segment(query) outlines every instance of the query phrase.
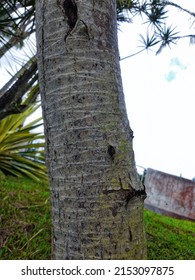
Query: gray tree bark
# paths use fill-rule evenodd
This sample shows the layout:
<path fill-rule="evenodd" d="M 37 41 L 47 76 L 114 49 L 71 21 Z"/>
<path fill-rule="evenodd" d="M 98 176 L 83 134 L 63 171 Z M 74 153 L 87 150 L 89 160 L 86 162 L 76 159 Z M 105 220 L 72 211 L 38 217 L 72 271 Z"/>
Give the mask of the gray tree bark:
<path fill-rule="evenodd" d="M 143 204 L 145 196 L 145 192 L 137 177 L 132 144 L 133 134 L 128 121 L 125 104 L 120 71 L 117 37 L 116 0 L 103 0 L 99 1 L 89 0 L 36 0 L 37 41 L 39 78 L 42 99 L 46 140 L 46 154 L 51 190 L 53 259 L 146 259 L 146 252 L 143 219 Z"/>

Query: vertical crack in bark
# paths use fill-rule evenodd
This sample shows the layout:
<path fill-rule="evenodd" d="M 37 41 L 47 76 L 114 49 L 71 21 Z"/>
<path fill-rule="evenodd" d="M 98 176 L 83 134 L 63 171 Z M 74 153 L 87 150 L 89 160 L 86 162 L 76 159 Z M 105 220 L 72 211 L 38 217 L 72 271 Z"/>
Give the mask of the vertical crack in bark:
<path fill-rule="evenodd" d="M 68 33 L 72 32 L 71 31 L 75 26 L 77 21 L 78 15 L 77 10 L 77 6 L 75 2 L 75 0 L 65 0 L 63 3 L 63 7 L 65 14 L 68 26 L 69 26 L 69 31 Z"/>
<path fill-rule="evenodd" d="M 128 229 L 129 233 L 129 241 L 132 242 L 133 238 L 131 229 L 130 228 Z"/>
<path fill-rule="evenodd" d="M 119 183 L 122 190 L 123 188 L 122 179 L 119 177 Z"/>

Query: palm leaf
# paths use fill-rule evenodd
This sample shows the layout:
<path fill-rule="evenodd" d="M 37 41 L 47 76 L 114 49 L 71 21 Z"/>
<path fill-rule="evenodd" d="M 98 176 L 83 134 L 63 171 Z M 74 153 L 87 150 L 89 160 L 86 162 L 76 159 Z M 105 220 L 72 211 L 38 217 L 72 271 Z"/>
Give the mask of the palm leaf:
<path fill-rule="evenodd" d="M 42 133 L 38 132 L 33 132 L 32 130 L 42 125 L 37 123 L 40 122 L 41 118 L 38 118 L 29 123 L 24 126 L 24 121 L 40 106 L 31 106 L 24 112 L 20 114 L 15 115 L 11 115 L 4 119 L 0 123 L 0 170 L 6 174 L 10 174 L 17 177 L 26 176 L 34 180 L 39 181 L 47 180 L 47 175 L 44 158 L 44 137 Z"/>

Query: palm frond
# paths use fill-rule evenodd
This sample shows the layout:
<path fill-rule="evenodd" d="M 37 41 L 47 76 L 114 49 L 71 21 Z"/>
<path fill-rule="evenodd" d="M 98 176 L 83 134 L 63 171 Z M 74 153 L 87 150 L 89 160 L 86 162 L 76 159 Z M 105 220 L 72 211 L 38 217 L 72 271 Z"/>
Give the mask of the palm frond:
<path fill-rule="evenodd" d="M 4 119 L 0 123 L 0 170 L 6 174 L 10 174 L 14 176 L 27 176 L 37 181 L 47 180 L 47 174 L 45 165 L 44 154 L 44 137 L 42 133 L 32 131 L 42 125 L 40 122 L 41 118 L 39 118 L 27 124 L 24 124 L 26 118 L 35 112 L 39 106 L 30 106 L 26 111 L 20 114 L 15 115 L 11 115 Z"/>
<path fill-rule="evenodd" d="M 149 33 L 147 33 L 146 38 L 141 34 L 139 34 L 139 35 L 141 39 L 139 41 L 143 44 L 139 47 L 142 47 L 147 50 L 148 49 L 158 44 L 160 41 L 154 34 L 151 36 L 150 37 Z"/>
<path fill-rule="evenodd" d="M 176 44 L 179 38 L 178 33 L 179 35 L 179 32 L 175 32 L 175 29 L 177 28 L 172 28 L 170 25 L 169 27 L 165 27 L 159 35 L 161 40 L 160 39 L 161 43 L 161 44 L 159 48 L 156 53 L 157 54 L 159 54 L 162 50 L 163 48 L 167 46 L 170 47 L 170 44 Z"/>

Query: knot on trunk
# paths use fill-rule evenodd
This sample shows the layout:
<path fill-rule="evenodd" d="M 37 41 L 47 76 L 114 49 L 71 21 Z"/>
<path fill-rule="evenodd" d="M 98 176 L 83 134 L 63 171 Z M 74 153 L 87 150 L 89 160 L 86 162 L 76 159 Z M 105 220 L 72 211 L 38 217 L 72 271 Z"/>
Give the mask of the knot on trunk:
<path fill-rule="evenodd" d="M 111 145 L 110 146 L 109 144 L 108 149 L 107 151 L 112 160 L 114 160 L 114 155 L 115 157 L 116 152 L 115 148 Z"/>

